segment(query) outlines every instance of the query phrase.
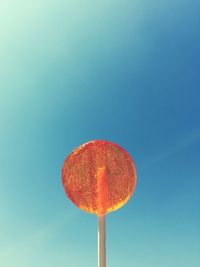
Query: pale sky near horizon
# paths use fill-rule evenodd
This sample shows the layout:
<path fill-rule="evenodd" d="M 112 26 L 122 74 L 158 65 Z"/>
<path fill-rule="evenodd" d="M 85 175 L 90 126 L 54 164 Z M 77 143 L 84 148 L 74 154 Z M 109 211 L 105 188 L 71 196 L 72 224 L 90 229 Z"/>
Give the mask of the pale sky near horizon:
<path fill-rule="evenodd" d="M 93 139 L 104 139 L 117 143 L 128 151 L 135 161 L 138 179 L 135 193 L 126 206 L 107 216 L 107 267 L 200 267 L 200 261 L 200 161 L 200 33 L 200 4 L 199 0 L 149 1 L 114 0 L 90 1 L 74 0 L 26 1 L 0 0 L 0 267 L 90 267 L 97 266 L 97 218 L 78 209 L 66 197 L 61 184 L 61 169 L 65 158 L 76 146 Z"/>

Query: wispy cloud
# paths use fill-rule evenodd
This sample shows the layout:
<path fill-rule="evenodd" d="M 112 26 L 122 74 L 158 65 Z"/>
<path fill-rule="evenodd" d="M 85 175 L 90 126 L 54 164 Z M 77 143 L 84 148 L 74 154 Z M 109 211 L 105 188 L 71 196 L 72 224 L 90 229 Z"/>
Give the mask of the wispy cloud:
<path fill-rule="evenodd" d="M 52 221 L 47 225 L 31 233 L 25 238 L 19 242 L 15 240 L 9 245 L 4 247 L 0 252 L 0 266 L 9 267 L 30 267 L 35 266 L 39 267 L 46 266 L 57 266 L 56 262 L 60 261 L 58 251 L 52 251 L 53 249 L 51 245 L 49 245 L 49 240 L 53 239 L 57 232 L 59 232 L 61 228 L 68 226 L 73 223 L 76 218 L 77 220 L 78 212 L 74 212 L 67 216 L 62 216 L 54 221 Z M 54 253 L 53 256 L 54 261 L 52 263 L 52 259 L 51 255 L 47 255 L 51 252 Z M 70 249 L 64 246 L 62 249 Z M 66 241 L 66 246 L 70 246 L 69 245 Z"/>
<path fill-rule="evenodd" d="M 177 144 L 172 145 L 168 148 L 162 151 L 158 154 L 153 157 L 150 161 L 149 163 L 150 165 L 156 163 L 156 162 L 164 160 L 180 151 L 181 150 L 185 148 L 190 146 L 196 142 L 200 140 L 200 130 L 196 130 L 198 131 L 193 132 L 186 136 L 180 138 L 176 143 Z"/>

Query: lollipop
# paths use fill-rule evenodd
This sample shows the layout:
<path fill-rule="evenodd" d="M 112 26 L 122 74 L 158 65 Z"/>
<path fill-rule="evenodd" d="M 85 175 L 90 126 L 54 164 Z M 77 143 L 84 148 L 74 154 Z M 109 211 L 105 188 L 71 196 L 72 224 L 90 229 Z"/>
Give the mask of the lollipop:
<path fill-rule="evenodd" d="M 134 164 L 130 156 L 124 149 L 117 145 L 107 141 L 95 140 L 84 144 L 73 150 L 69 156 L 65 160 L 62 171 L 62 180 L 65 192 L 72 202 L 82 210 L 98 215 L 98 258 L 99 267 L 106 267 L 106 255 L 105 242 L 106 238 L 105 231 L 105 215 L 108 213 L 116 210 L 123 206 L 130 198 L 134 191 L 136 183 L 136 172 Z"/>

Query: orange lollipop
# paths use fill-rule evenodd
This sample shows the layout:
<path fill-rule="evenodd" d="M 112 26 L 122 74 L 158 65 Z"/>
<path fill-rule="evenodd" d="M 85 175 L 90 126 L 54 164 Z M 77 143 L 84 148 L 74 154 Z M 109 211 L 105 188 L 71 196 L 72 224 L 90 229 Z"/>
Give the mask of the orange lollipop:
<path fill-rule="evenodd" d="M 130 156 L 124 149 L 117 145 L 107 141 L 95 140 L 84 144 L 75 149 L 65 160 L 62 171 L 62 180 L 65 192 L 72 202 L 82 210 L 92 213 L 97 214 L 99 218 L 99 267 L 105 267 L 105 214 L 116 210 L 124 205 L 130 198 L 135 188 L 136 182 L 136 172 L 134 164 Z"/>

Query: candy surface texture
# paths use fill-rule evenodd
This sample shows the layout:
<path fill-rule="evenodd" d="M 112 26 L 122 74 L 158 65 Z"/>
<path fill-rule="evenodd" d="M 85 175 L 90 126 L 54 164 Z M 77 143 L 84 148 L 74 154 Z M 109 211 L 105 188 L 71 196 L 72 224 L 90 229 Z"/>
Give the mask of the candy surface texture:
<path fill-rule="evenodd" d="M 124 205 L 130 198 L 135 188 L 136 182 L 136 170 L 133 161 L 129 155 L 124 149 L 117 145 L 107 141 L 95 140 L 84 144 L 75 149 L 65 160 L 62 171 L 62 182 L 67 195 L 73 203 L 81 209 L 85 211 L 99 215 L 107 213 L 116 210 Z"/>

